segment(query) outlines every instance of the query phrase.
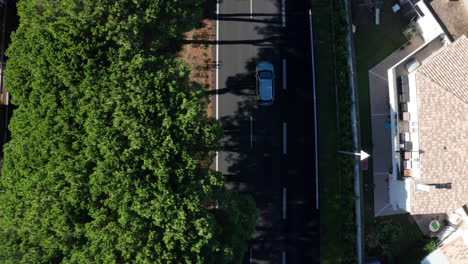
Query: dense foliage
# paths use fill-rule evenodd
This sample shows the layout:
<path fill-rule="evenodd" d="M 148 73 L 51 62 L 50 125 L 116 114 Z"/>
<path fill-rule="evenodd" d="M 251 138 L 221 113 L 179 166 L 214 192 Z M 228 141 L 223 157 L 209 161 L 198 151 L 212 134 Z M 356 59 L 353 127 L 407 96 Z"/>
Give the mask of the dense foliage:
<path fill-rule="evenodd" d="M 375 221 L 374 225 L 369 225 L 366 229 L 366 242 L 367 250 L 366 255 L 378 257 L 382 263 L 390 263 L 407 264 L 420 263 L 423 259 L 437 248 L 437 239 L 428 237 L 422 234 L 418 226 L 413 220 L 409 221 L 412 217 L 408 214 L 402 214 L 390 216 L 380 217 Z"/>
<path fill-rule="evenodd" d="M 174 60 L 177 49 L 176 40 L 201 20 L 201 0 L 119 0 L 63 0 L 57 1 L 23 0 L 18 3 L 20 26 L 14 34 L 9 48 L 5 84 L 17 106 L 10 124 L 12 139 L 5 147 L 0 187 L 0 263 L 221 263 L 240 262 L 247 238 L 253 230 L 256 215 L 253 201 L 225 189 L 223 176 L 209 168 L 213 150 L 219 148 L 220 126 L 206 115 L 206 98 L 201 86 L 188 82 L 189 69 Z"/>
<path fill-rule="evenodd" d="M 348 61 L 349 54 L 347 48 L 348 45 L 347 40 L 349 32 L 349 25 L 347 21 L 348 14 L 345 5 L 345 1 L 333 1 L 333 17 L 334 43 L 336 63 L 336 84 L 337 88 L 338 132 L 337 144 L 338 150 L 351 150 L 354 148 L 353 143 L 352 118 L 353 99 L 351 95 L 350 76 L 350 68 Z M 356 226 L 354 180 L 354 166 L 356 161 L 355 157 L 347 155 L 342 155 L 337 158 L 338 172 L 340 176 L 341 197 L 336 197 L 336 201 L 339 206 L 341 214 L 340 215 L 343 224 L 340 228 L 342 236 L 342 250 L 341 259 L 343 263 L 357 263 L 356 248 Z"/>

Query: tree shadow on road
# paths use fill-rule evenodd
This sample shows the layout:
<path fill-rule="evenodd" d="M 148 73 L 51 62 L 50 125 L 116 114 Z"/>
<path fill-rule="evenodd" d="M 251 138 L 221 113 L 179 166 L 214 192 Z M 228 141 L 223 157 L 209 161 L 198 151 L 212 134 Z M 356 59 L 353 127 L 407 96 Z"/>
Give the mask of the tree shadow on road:
<path fill-rule="evenodd" d="M 262 145 L 257 143 L 257 137 L 267 134 L 268 127 L 263 127 L 255 117 L 270 116 L 271 112 L 278 113 L 278 104 L 268 108 L 257 106 L 255 94 L 255 67 L 261 61 L 270 61 L 276 52 L 271 48 L 260 48 L 257 55 L 245 63 L 245 73 L 235 75 L 227 79 L 225 88 L 221 88 L 217 93 L 221 95 L 229 93 L 242 97 L 241 101 L 237 103 L 236 109 L 233 115 L 220 117 L 220 121 L 224 130 L 224 137 L 222 142 L 225 161 L 229 166 L 225 174 L 227 178 L 227 187 L 253 196 L 256 201 L 259 214 L 255 233 L 250 242 L 250 247 L 255 248 L 255 260 L 266 260 L 278 259 L 281 255 L 280 245 L 284 243 L 280 222 L 280 211 L 278 207 L 281 203 L 281 187 L 272 192 L 266 192 L 263 187 L 259 186 L 259 176 L 268 175 L 268 172 L 264 172 L 262 166 L 268 166 L 268 161 L 274 158 L 269 156 L 262 156 L 264 150 Z M 280 142 L 272 142 L 275 140 L 268 140 L 278 150 Z M 276 84 L 276 94 L 280 93 L 281 88 Z M 255 130 L 251 139 L 250 130 Z M 268 181 L 261 184 L 268 185 Z M 264 155 L 269 155 L 267 150 Z M 263 138 L 258 140 L 267 141 Z M 260 156 L 262 160 L 257 160 Z M 271 167 L 280 165 L 275 164 Z M 253 149 L 250 148 L 253 143 Z"/>
<path fill-rule="evenodd" d="M 239 101 L 235 106 L 234 114 L 219 116 L 224 132 L 222 143 L 223 154 L 219 156 L 227 166 L 223 172 L 226 177 L 226 187 L 251 195 L 255 198 L 259 214 L 255 231 L 248 246 L 254 250 L 253 259 L 257 261 L 267 261 L 275 263 L 279 263 L 281 259 L 281 253 L 284 249 L 285 239 L 281 216 L 282 190 L 278 180 L 271 181 L 267 179 L 272 173 L 279 174 L 279 154 L 281 147 L 281 123 L 276 121 L 279 117 L 282 89 L 280 85 L 281 61 L 281 50 L 284 44 L 281 25 L 281 16 L 277 14 L 254 14 L 252 19 L 246 19 L 250 14 L 220 14 L 219 19 L 222 23 L 237 22 L 248 22 L 255 23 L 254 28 L 258 35 L 258 39 L 209 41 L 201 40 L 199 44 L 219 44 L 222 49 L 224 45 L 252 45 L 255 54 L 246 62 L 244 71 L 228 77 L 221 82 L 218 90 L 208 92 L 222 96 L 230 96 L 235 95 Z M 278 77 L 275 81 L 276 85 L 276 101 L 272 107 L 257 107 L 255 76 L 256 67 L 260 61 L 269 61 L 273 63 Z M 216 65 L 221 69 L 228 62 L 218 58 Z M 274 122 L 259 119 L 267 119 L 272 117 L 276 118 Z M 276 132 L 271 132 L 272 127 Z M 276 153 L 274 158 L 272 152 Z M 221 101 L 230 97 L 225 97 Z"/>

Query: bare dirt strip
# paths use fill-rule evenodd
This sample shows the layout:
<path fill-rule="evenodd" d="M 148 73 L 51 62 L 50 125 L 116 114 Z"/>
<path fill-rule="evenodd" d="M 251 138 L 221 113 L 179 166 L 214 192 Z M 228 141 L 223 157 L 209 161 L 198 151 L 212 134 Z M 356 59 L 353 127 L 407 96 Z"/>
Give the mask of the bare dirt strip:
<path fill-rule="evenodd" d="M 210 19 L 204 19 L 201 24 L 201 27 L 188 32 L 185 35 L 185 39 L 187 43 L 183 45 L 180 54 L 180 60 L 190 67 L 191 69 L 190 81 L 198 83 L 207 91 L 212 91 L 216 88 L 213 87 L 213 81 L 215 70 L 214 52 L 215 48 L 214 21 Z M 214 117 L 214 93 L 210 93 L 209 102 L 208 101 L 207 112 L 209 117 Z"/>

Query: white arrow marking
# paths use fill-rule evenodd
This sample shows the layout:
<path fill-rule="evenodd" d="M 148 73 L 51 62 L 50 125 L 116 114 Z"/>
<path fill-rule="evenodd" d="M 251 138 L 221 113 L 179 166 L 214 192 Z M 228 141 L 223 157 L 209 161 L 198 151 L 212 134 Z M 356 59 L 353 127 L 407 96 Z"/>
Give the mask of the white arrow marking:
<path fill-rule="evenodd" d="M 339 151 L 338 152 L 338 153 L 351 155 L 360 156 L 360 159 L 361 161 L 369 157 L 370 157 L 370 155 L 362 150 L 358 153 L 358 152 Z"/>

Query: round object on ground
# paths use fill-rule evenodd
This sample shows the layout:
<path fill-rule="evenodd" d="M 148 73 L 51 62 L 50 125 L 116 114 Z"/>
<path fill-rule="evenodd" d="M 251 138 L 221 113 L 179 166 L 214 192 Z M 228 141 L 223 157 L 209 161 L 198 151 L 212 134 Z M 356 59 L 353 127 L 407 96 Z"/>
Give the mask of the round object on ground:
<path fill-rule="evenodd" d="M 440 228 L 440 223 L 436 220 L 432 220 L 429 225 L 429 228 L 431 232 L 437 232 Z"/>

